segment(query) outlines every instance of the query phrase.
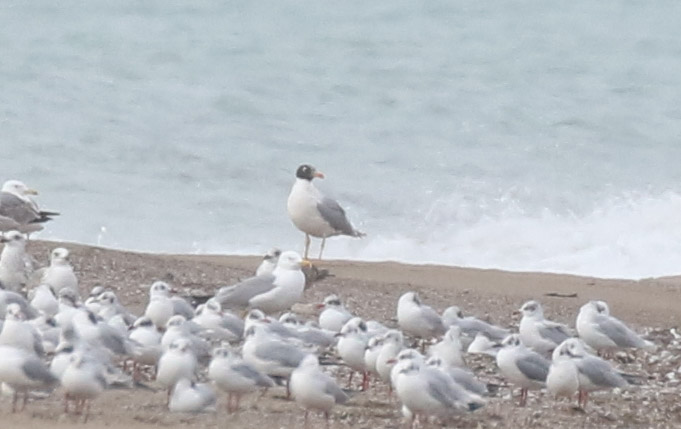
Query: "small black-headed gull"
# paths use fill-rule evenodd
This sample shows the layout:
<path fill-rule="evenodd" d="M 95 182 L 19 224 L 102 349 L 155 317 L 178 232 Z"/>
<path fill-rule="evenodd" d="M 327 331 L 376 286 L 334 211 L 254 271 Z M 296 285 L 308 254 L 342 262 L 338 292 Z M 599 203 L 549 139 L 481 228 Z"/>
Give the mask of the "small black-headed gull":
<path fill-rule="evenodd" d="M 107 385 L 104 375 L 105 369 L 103 365 L 98 361 L 90 358 L 78 352 L 71 355 L 69 364 L 64 371 L 61 377 L 61 384 L 65 394 L 65 413 L 69 412 L 68 405 L 70 401 L 75 401 L 75 414 L 84 414 L 84 422 L 87 422 L 90 410 L 91 401 L 104 391 Z"/>
<path fill-rule="evenodd" d="M 525 346 L 545 356 L 550 356 L 555 347 L 571 336 L 568 326 L 548 320 L 544 318 L 543 309 L 539 302 L 531 300 L 524 303 L 520 310 L 523 315 L 520 323 L 519 330 L 520 339 Z"/>
<path fill-rule="evenodd" d="M 272 248 L 265 254 L 261 263 L 256 269 L 255 276 L 259 276 L 267 274 L 271 274 L 277 265 L 278 259 L 281 254 L 281 250 L 277 248 Z"/>
<path fill-rule="evenodd" d="M 456 325 L 461 329 L 461 333 L 470 337 L 473 338 L 480 332 L 484 333 L 491 340 L 501 341 L 510 334 L 509 330 L 493 325 L 472 316 L 465 316 L 458 306 L 450 306 L 443 312 L 442 317 L 443 323 L 447 326 Z"/>
<path fill-rule="evenodd" d="M 297 368 L 291 373 L 290 382 L 290 389 L 296 403 L 305 409 L 305 428 L 308 424 L 308 414 L 309 410 L 315 410 L 323 412 L 328 428 L 329 422 L 329 414 L 334 405 L 339 403 L 343 404 L 349 399 L 348 395 L 338 386 L 335 379 L 321 370 L 319 366 L 318 358 L 311 354 L 304 357 Z"/>
<path fill-rule="evenodd" d="M 404 341 L 403 334 L 397 330 L 389 330 L 383 337 L 382 345 L 376 360 L 376 370 L 380 378 L 386 383 L 390 383 L 390 378 L 391 370 L 395 363 L 395 359 L 399 353 L 404 347 Z M 392 391 L 392 385 L 390 384 L 390 391 Z"/>
<path fill-rule="evenodd" d="M 243 337 L 244 327 L 244 321 L 228 311 L 223 311 L 219 302 L 212 297 L 202 306 L 200 312 L 198 307 L 195 317 L 191 320 L 205 330 L 202 335 L 213 340 L 233 342 L 238 341 Z"/>
<path fill-rule="evenodd" d="M 273 387 L 274 383 L 272 379 L 259 371 L 251 365 L 245 362 L 227 347 L 218 347 L 213 352 L 213 358 L 208 368 L 208 377 L 219 388 L 228 393 L 227 409 L 228 413 L 238 412 L 240 400 L 243 395 L 248 393 Z"/>
<path fill-rule="evenodd" d="M 450 366 L 446 365 L 439 357 L 431 357 L 426 360 L 426 365 L 439 369 L 448 375 L 457 383 L 466 390 L 471 393 L 481 396 L 487 396 L 489 393 L 487 385 L 476 379 L 474 374 L 463 368 Z"/>
<path fill-rule="evenodd" d="M 365 365 L 365 354 L 369 338 L 366 331 L 366 325 L 361 318 L 356 317 L 349 320 L 342 328 L 338 335 L 338 340 L 336 347 L 338 354 L 343 361 L 351 370 L 348 382 L 348 387 L 351 387 L 352 378 L 355 372 L 363 374 L 362 387 L 363 392 L 368 388 L 368 372 Z"/>
<path fill-rule="evenodd" d="M 14 391 L 14 396 L 12 408 L 13 412 L 17 411 L 16 406 L 20 392 L 24 395 L 23 400 L 22 411 L 26 404 L 29 390 L 46 388 L 55 385 L 58 381 L 41 360 L 35 354 L 27 352 L 25 350 L 10 346 L 2 345 L 0 349 L 0 382 L 7 383 Z"/>
<path fill-rule="evenodd" d="M 40 358 L 44 357 L 44 350 L 41 337 L 36 328 L 30 323 L 25 320 L 26 318 L 19 305 L 15 303 L 12 303 L 7 306 L 6 317 L 0 335 L 0 345 L 10 346 L 22 349 L 29 353 L 33 353 Z"/>
<path fill-rule="evenodd" d="M 37 195 L 37 191 L 26 186 L 23 182 L 16 180 L 9 180 L 4 183 L 0 192 L 0 231 L 17 230 L 26 233 L 37 231 L 43 229 L 41 223 L 51 220 L 53 216 L 60 215 L 56 212 L 44 211 L 39 209 L 37 203 L 30 197 Z"/>
<path fill-rule="evenodd" d="M 155 281 L 150 288 L 150 299 L 145 311 L 144 315 L 150 318 L 159 329 L 165 329 L 167 322 L 173 315 L 180 314 L 188 320 L 194 317 L 194 312 L 192 308 L 184 299 L 175 296 L 171 296 L 172 288 L 166 282 L 160 281 Z"/>
<path fill-rule="evenodd" d="M 492 357 L 496 357 L 497 353 L 502 347 L 500 342 L 494 341 L 490 339 L 487 335 L 482 332 L 478 332 L 474 339 L 469 345 L 467 349 L 467 353 L 472 354 L 484 354 Z"/>
<path fill-rule="evenodd" d="M 166 352 L 160 357 L 157 367 L 156 381 L 168 391 L 168 402 L 170 401 L 170 397 L 172 390 L 177 382 L 184 377 L 193 380 L 198 366 L 197 359 L 191 349 L 190 342 L 187 338 L 179 338 L 174 341 Z"/>
<path fill-rule="evenodd" d="M 503 347 L 498 353 L 496 357 L 496 362 L 500 372 L 510 383 L 517 385 L 521 388 L 520 406 L 525 406 L 527 399 L 528 389 L 541 389 L 545 384 L 546 379 L 550 366 L 550 362 L 541 355 L 536 352 L 529 349 L 521 342 L 519 335 L 513 334 L 507 337 L 502 343 Z"/>
<path fill-rule="evenodd" d="M 575 393 L 579 391 L 579 372 L 575 362 L 570 355 L 567 346 L 572 339 L 568 339 L 556 347 L 552 354 L 552 360 L 546 380 L 547 391 L 555 397 L 564 397 L 571 398 Z M 581 406 L 581 394 L 578 399 L 578 406 Z"/>
<path fill-rule="evenodd" d="M 398 299 L 397 314 L 398 326 L 407 334 L 412 335 L 421 339 L 428 339 L 446 334 L 446 329 L 439 314 L 429 306 L 422 303 L 416 292 L 407 292 Z"/>
<path fill-rule="evenodd" d="M 134 341 L 136 345 L 133 352 L 133 358 L 134 362 L 133 373 L 134 378 L 138 380 L 141 374 L 139 370 L 140 365 L 156 366 L 157 363 L 163 352 L 161 341 L 162 335 L 149 317 L 143 316 L 136 320 L 131 328 L 128 336 L 130 340 Z"/>
<path fill-rule="evenodd" d="M 465 364 L 462 354 L 462 347 L 460 339 L 460 330 L 458 326 L 454 325 L 449 327 L 446 333 L 440 342 L 430 346 L 427 350 L 428 357 L 437 357 L 441 359 L 446 366 L 450 366 L 463 367 Z"/>
<path fill-rule="evenodd" d="M 0 243 L 4 243 L 4 247 L 0 255 L 0 286 L 4 289 L 9 291 L 18 292 L 22 291 L 27 284 L 31 269 L 30 259 L 25 251 L 26 239 L 24 235 L 17 231 L 10 231 L 0 236 Z"/>
<path fill-rule="evenodd" d="M 323 302 L 319 307 L 323 309 L 319 316 L 319 324 L 322 329 L 324 329 L 335 332 L 339 332 L 342 328 L 353 316 L 344 306 L 338 296 L 333 294 L 324 298 Z"/>
<path fill-rule="evenodd" d="M 266 313 L 273 313 L 286 310 L 301 299 L 305 285 L 305 276 L 300 267 L 305 263 L 295 251 L 286 251 L 281 254 L 276 267 L 272 274 L 253 277 L 231 286 L 221 287 L 214 298 L 221 304 L 222 308 L 233 309 L 257 308 Z"/>
<path fill-rule="evenodd" d="M 321 260 L 326 238 L 338 235 L 345 235 L 355 237 L 361 237 L 365 235 L 354 228 L 347 218 L 344 210 L 336 201 L 323 195 L 312 183 L 314 178 L 324 178 L 323 174 L 310 165 L 300 165 L 296 172 L 296 179 L 288 198 L 287 206 L 288 214 L 295 226 L 305 234 L 305 245 L 304 258 L 308 259 L 310 243 L 310 236 L 322 239 L 319 256 Z"/>
<path fill-rule="evenodd" d="M 376 366 L 377 360 L 383 345 L 383 335 L 379 335 L 375 336 L 370 336 L 366 347 L 364 356 L 365 370 L 367 374 L 366 385 L 365 388 L 363 382 L 363 390 L 367 389 L 369 385 L 369 379 L 372 375 L 376 378 L 379 374 Z"/>
<path fill-rule="evenodd" d="M 211 348 L 210 343 L 198 335 L 194 334 L 192 331 L 193 322 L 185 320 L 184 316 L 178 314 L 171 317 L 167 323 L 166 330 L 161 339 L 161 346 L 164 352 L 168 350 L 175 340 L 181 338 L 186 339 L 189 343 L 192 352 L 200 362 L 207 363 L 211 355 Z"/>
<path fill-rule="evenodd" d="M 589 393 L 595 391 L 626 387 L 629 383 L 624 374 L 616 370 L 606 361 L 587 352 L 579 339 L 572 338 L 565 341 L 564 345 L 566 353 L 574 363 L 577 369 L 579 384 L 579 400 L 582 408 L 586 407 Z"/>
<path fill-rule="evenodd" d="M 646 350 L 651 351 L 655 349 L 655 345 L 649 341 L 645 340 L 618 319 L 610 315 L 608 305 L 603 301 L 590 301 L 582 306 L 576 320 L 576 328 L 580 338 L 589 346 L 598 351 L 608 351 L 620 348 L 642 348 Z"/>
<path fill-rule="evenodd" d="M 215 407 L 216 397 L 215 393 L 210 385 L 205 383 L 195 383 L 188 378 L 181 378 L 175 385 L 169 402 L 168 407 L 171 412 L 196 413 L 211 411 L 215 411 Z"/>
<path fill-rule="evenodd" d="M 62 289 L 69 289 L 79 294 L 78 284 L 78 280 L 69 261 L 69 251 L 65 248 L 58 247 L 52 250 L 50 257 L 50 264 L 43 272 L 40 283 L 48 285 L 57 297 Z"/>

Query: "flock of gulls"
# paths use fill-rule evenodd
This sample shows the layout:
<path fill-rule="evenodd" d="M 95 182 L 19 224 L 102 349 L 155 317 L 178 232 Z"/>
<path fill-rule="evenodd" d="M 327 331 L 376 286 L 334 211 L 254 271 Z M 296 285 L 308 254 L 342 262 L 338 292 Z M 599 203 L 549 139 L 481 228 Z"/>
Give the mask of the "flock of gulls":
<path fill-rule="evenodd" d="M 321 194 L 312 181 L 324 176 L 313 167 L 304 164 L 296 170 L 296 179 L 287 202 L 290 219 L 305 235 L 304 258 L 294 251 L 269 251 L 251 278 L 218 289 L 206 302 L 194 308 L 183 298 L 175 295 L 170 284 L 158 280 L 152 284 L 143 314 L 134 314 L 121 303 L 113 291 L 97 286 L 83 296 L 66 248 L 53 249 L 48 267 L 33 270 L 34 263 L 25 250 L 28 234 L 59 213 L 41 211 L 31 197 L 37 193 L 14 179 L 5 183 L 0 194 L 0 228 L 4 245 L 0 258 L 0 380 L 5 391 L 13 392 L 12 411 L 23 410 L 30 396 L 62 392 L 65 411 L 89 416 L 90 402 L 107 389 L 116 387 L 143 388 L 146 381 L 167 391 L 167 408 L 172 412 L 194 413 L 217 410 L 217 396 L 222 391 L 227 397 L 227 413 L 238 413 L 242 396 L 278 388 L 305 410 L 305 425 L 310 410 L 324 413 L 327 426 L 333 406 L 351 401 L 359 391 L 378 390 L 389 396 L 412 426 L 432 418 L 445 421 L 485 406 L 494 393 L 489 385 L 466 367 L 465 354 L 485 354 L 495 360 L 499 373 L 512 386 L 520 388 L 520 405 L 526 405 L 529 390 L 546 389 L 554 396 L 576 397 L 580 408 L 585 408 L 590 392 L 625 388 L 642 380 L 637 375 L 622 373 L 606 358 L 619 348 L 656 348 L 611 314 L 607 303 L 593 300 L 581 306 L 574 329 L 546 319 L 539 301 L 528 301 L 518 310 L 523 314 L 517 332 L 465 314 L 452 305 L 441 314 L 421 301 L 416 291 L 403 294 L 396 304 L 396 323 L 359 318 L 346 308 L 337 294 L 325 298 L 314 321 L 290 312 L 292 306 L 302 300 L 306 282 L 310 236 L 321 238 L 320 259 L 327 238 L 336 235 L 363 236 L 348 220 L 339 203 Z M 333 363 L 349 368 L 349 379 L 345 386 L 324 369 Z M 357 385 L 352 383 L 355 374 L 362 379 Z"/>

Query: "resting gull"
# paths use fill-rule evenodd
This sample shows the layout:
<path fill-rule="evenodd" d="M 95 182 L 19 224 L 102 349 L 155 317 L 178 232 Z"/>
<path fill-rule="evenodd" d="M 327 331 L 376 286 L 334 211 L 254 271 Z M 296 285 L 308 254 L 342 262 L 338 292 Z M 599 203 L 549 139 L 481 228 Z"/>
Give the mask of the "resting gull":
<path fill-rule="evenodd" d="M 256 270 L 255 275 L 258 276 L 266 274 L 271 274 L 277 265 L 278 259 L 281 254 L 281 250 L 277 248 L 272 248 L 265 254 L 261 263 Z"/>
<path fill-rule="evenodd" d="M 520 406 L 526 405 L 528 389 L 539 389 L 544 386 L 548 373 L 550 365 L 549 361 L 536 352 L 529 349 L 521 343 L 519 335 L 515 334 L 511 334 L 502 343 L 504 347 L 499 351 L 496 357 L 496 362 L 500 372 L 508 381 L 521 387 L 521 391 Z"/>
<path fill-rule="evenodd" d="M 324 178 L 323 174 L 310 165 L 300 165 L 296 172 L 296 180 L 289 195 L 287 205 L 288 214 L 295 226 L 305 234 L 305 247 L 304 258 L 308 260 L 308 255 L 310 243 L 310 235 L 322 239 L 319 256 L 321 260 L 326 238 L 338 235 L 345 235 L 355 237 L 361 237 L 365 235 L 353 227 L 347 218 L 344 210 L 336 201 L 323 195 L 312 183 L 314 178 Z"/>
<path fill-rule="evenodd" d="M 257 308 L 266 313 L 272 313 L 287 310 L 301 299 L 305 284 L 305 276 L 301 269 L 301 265 L 305 263 L 295 251 L 286 251 L 280 255 L 277 266 L 271 274 L 253 277 L 247 279 L 235 285 L 221 288 L 214 298 L 221 304 L 222 308 L 240 309 L 251 308 Z"/>
<path fill-rule="evenodd" d="M 421 339 L 428 339 L 445 334 L 446 330 L 438 313 L 429 306 L 422 303 L 416 292 L 407 292 L 401 296 L 398 302 L 397 313 L 397 319 L 399 327 L 406 333 L 417 337 Z"/>
<path fill-rule="evenodd" d="M 655 349 L 655 345 L 652 343 L 643 339 L 635 332 L 618 319 L 610 315 L 608 305 L 603 301 L 590 301 L 581 307 L 576 322 L 576 327 L 580 338 L 588 345 L 594 349 L 600 351 L 604 351 L 613 350 L 619 348 L 642 348 L 650 351 Z"/>
<path fill-rule="evenodd" d="M 0 256 L 0 286 L 4 289 L 16 292 L 20 292 L 27 284 L 31 269 L 31 265 L 29 257 L 25 252 L 26 239 L 24 235 L 18 231 L 11 231 L 0 236 L 0 243 L 4 243 L 4 247 Z"/>
<path fill-rule="evenodd" d="M 56 212 L 41 211 L 33 199 L 31 199 L 31 195 L 37 195 L 37 191 L 29 188 L 23 183 L 17 180 L 9 180 L 4 183 L 0 195 L 0 231 L 4 231 L 17 230 L 26 233 L 34 232 L 43 229 L 41 223 L 52 220 L 52 216 L 60 215 Z"/>
<path fill-rule="evenodd" d="M 529 301 L 524 303 L 520 310 L 523 315 L 519 328 L 519 333 L 522 343 L 529 348 L 545 356 L 550 356 L 555 347 L 571 336 L 568 327 L 565 325 L 548 320 L 544 318 L 543 310 L 539 302 L 535 301 Z"/>
<path fill-rule="evenodd" d="M 59 247 L 52 250 L 50 257 L 50 265 L 44 271 L 40 282 L 49 286 L 57 297 L 62 289 L 69 289 L 76 293 L 79 293 L 78 286 L 78 280 L 69 261 L 70 252 L 67 249 Z"/>

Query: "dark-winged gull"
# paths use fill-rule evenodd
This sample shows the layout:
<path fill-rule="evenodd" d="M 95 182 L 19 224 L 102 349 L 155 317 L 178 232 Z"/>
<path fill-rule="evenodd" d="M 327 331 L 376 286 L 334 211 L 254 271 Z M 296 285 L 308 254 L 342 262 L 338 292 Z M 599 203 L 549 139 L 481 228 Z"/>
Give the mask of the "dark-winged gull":
<path fill-rule="evenodd" d="M 51 220 L 53 216 L 60 215 L 56 212 L 44 211 L 40 210 L 35 202 L 30 195 L 37 195 L 37 191 L 29 188 L 23 183 L 17 180 L 8 180 L 3 185 L 0 195 L 0 231 L 17 230 L 26 233 L 34 232 L 43 229 L 41 223 Z"/>
<path fill-rule="evenodd" d="M 301 265 L 305 263 L 295 251 L 286 251 L 281 254 L 276 267 L 273 273 L 249 278 L 235 285 L 221 288 L 214 297 L 223 308 L 230 309 L 258 308 L 266 313 L 272 313 L 287 310 L 301 299 L 305 284 L 305 276 L 301 269 Z"/>
<path fill-rule="evenodd" d="M 288 198 L 287 207 L 289 216 L 296 227 L 305 233 L 305 247 L 304 258 L 308 260 L 308 255 L 310 243 L 310 236 L 322 239 L 319 256 L 321 260 L 326 238 L 338 235 L 345 235 L 355 237 L 361 237 L 365 234 L 354 228 L 347 218 L 344 209 L 334 200 L 325 196 L 316 188 L 312 182 L 314 178 L 324 178 L 323 174 L 310 165 L 301 165 L 296 172 L 296 179 Z"/>

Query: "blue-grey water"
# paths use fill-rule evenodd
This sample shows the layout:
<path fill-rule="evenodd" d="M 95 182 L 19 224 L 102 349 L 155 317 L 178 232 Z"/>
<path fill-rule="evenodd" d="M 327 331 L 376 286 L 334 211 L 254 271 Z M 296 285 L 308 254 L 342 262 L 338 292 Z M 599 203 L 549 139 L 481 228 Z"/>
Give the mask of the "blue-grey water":
<path fill-rule="evenodd" d="M 39 204 L 63 213 L 37 236 L 128 249 L 163 252 L 260 253 L 272 246 L 302 250 L 302 237 L 286 216 L 286 200 L 297 165 L 311 162 L 328 177 L 317 184 L 345 206 L 352 221 L 369 235 L 363 240 L 336 238 L 327 243 L 327 257 L 416 262 L 636 278 L 681 272 L 681 30 L 681 3 L 673 1 L 546 2 L 412 1 L 371 2 L 265 1 L 8 1 L 0 2 L 0 180 L 17 178 L 40 191 Z"/>

